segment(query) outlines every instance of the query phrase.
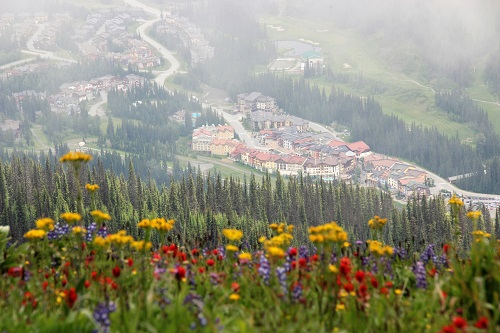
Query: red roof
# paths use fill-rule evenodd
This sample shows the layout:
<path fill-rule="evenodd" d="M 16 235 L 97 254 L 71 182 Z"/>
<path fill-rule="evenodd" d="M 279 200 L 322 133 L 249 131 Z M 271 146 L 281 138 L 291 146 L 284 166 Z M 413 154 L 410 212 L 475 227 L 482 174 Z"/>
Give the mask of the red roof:
<path fill-rule="evenodd" d="M 334 147 L 347 146 L 347 143 L 342 141 L 333 140 L 328 143 L 329 146 Z"/>
<path fill-rule="evenodd" d="M 361 141 L 356 141 L 358 142 L 351 143 L 346 146 L 352 151 L 358 153 L 369 152 L 370 150 L 370 148 L 365 142 Z"/>

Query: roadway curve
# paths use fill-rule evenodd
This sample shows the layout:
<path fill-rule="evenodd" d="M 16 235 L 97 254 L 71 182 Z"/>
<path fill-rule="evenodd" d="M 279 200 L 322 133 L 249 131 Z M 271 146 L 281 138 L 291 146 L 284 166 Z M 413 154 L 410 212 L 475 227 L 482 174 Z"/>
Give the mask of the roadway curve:
<path fill-rule="evenodd" d="M 155 16 L 155 18 L 147 21 L 136 29 L 137 32 L 142 38 L 145 41 L 155 48 L 170 64 L 170 68 L 164 71 L 159 72 L 154 81 L 160 86 L 164 86 L 165 79 L 169 76 L 177 72 L 180 66 L 180 63 L 170 51 L 166 49 L 159 43 L 150 37 L 146 34 L 146 30 L 161 19 L 161 11 L 159 10 L 145 5 L 136 0 L 123 0 L 126 4 L 143 9 L 146 12 L 151 14 Z"/>
<path fill-rule="evenodd" d="M 41 32 L 45 29 L 46 23 L 42 24 L 39 24 L 37 30 L 31 37 L 27 42 L 27 46 L 26 44 L 28 50 L 22 50 L 23 53 L 34 55 L 41 57 L 43 59 L 51 59 L 60 61 L 76 63 L 76 61 L 72 59 L 64 58 L 56 56 L 55 56 L 53 52 L 42 50 L 36 49 L 34 45 L 35 40 L 37 40 Z"/>

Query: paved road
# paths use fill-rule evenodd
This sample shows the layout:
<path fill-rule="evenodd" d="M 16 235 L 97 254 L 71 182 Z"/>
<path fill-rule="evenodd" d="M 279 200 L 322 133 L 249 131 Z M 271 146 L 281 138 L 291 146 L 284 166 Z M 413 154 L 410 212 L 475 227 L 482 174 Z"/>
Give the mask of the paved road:
<path fill-rule="evenodd" d="M 67 62 L 76 63 L 76 61 L 72 59 L 64 58 L 57 56 L 55 56 L 53 52 L 42 50 L 36 49 L 34 45 L 34 43 L 38 38 L 40 34 L 45 28 L 47 23 L 43 23 L 45 24 L 39 24 L 37 30 L 31 37 L 27 42 L 27 47 L 28 51 L 24 50 L 21 52 L 25 53 L 39 56 L 44 59 L 50 59 Z"/>
<path fill-rule="evenodd" d="M 166 49 L 159 43 L 150 37 L 146 34 L 146 30 L 150 27 L 156 22 L 160 20 L 161 11 L 154 8 L 149 7 L 143 4 L 136 0 L 124 0 L 125 3 L 132 6 L 142 8 L 146 12 L 151 14 L 155 16 L 156 18 L 148 21 L 143 24 L 137 28 L 137 32 L 142 38 L 145 41 L 154 47 L 170 64 L 170 68 L 165 71 L 160 72 L 156 77 L 155 81 L 158 85 L 163 86 L 166 78 L 171 75 L 177 72 L 180 66 L 179 61 L 175 57 L 172 52 Z"/>
<path fill-rule="evenodd" d="M 105 111 L 101 109 L 99 109 L 103 104 L 107 103 L 107 92 L 101 90 L 100 95 L 102 99 L 101 101 L 91 106 L 88 113 L 90 116 L 94 116 L 98 115 L 101 116 L 105 116 Z"/>
<path fill-rule="evenodd" d="M 32 58 L 27 58 L 23 59 L 8 63 L 4 65 L 0 66 L 0 70 L 3 70 L 12 67 L 20 65 L 31 62 L 37 59 L 35 58 L 37 57 L 30 57 Z"/>

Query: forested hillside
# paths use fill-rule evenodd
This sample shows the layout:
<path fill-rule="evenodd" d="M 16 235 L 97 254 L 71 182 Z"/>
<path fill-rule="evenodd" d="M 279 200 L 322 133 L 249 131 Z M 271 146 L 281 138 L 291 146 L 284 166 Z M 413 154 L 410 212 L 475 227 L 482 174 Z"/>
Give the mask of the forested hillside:
<path fill-rule="evenodd" d="M 84 192 L 84 207 L 102 209 L 114 217 L 107 227 L 111 233 L 123 229 L 133 236 L 138 236 L 137 221 L 158 216 L 165 216 L 176 220 L 174 238 L 176 242 L 193 246 L 215 247 L 220 240 L 222 228 L 237 228 L 244 231 L 248 241 L 245 246 L 253 249 L 257 247 L 259 237 L 268 233 L 270 223 L 286 221 L 296 227 L 295 233 L 297 242 L 302 244 L 308 242 L 308 227 L 334 220 L 353 236 L 349 239 L 365 241 L 371 233 L 365 222 L 375 215 L 387 217 L 390 221 L 382 236 L 386 243 L 396 246 L 403 246 L 408 251 L 420 250 L 428 244 L 438 244 L 447 242 L 452 238 L 451 223 L 443 198 L 428 199 L 424 197 L 414 199 L 402 210 L 395 209 L 390 195 L 374 189 L 348 185 L 344 183 L 334 184 L 302 177 L 283 178 L 279 174 L 274 184 L 268 175 L 259 182 L 253 177 L 241 180 L 222 176 L 218 174 L 205 176 L 193 169 L 177 170 L 176 180 L 171 176 L 169 184 L 158 187 L 152 177 L 142 177 L 136 173 L 133 164 L 129 161 L 127 170 L 120 174 L 105 169 L 102 157 L 98 157 L 81 176 L 81 183 L 97 184 L 100 188 L 92 204 L 90 193 Z M 58 163 L 55 156 L 43 156 L 40 160 L 26 155 L 4 155 L 0 165 L 0 190 L 3 194 L 0 203 L 0 225 L 10 225 L 13 238 L 19 240 L 33 225 L 35 218 L 50 217 L 56 219 L 61 212 L 76 211 L 76 185 L 74 175 Z M 491 224 L 488 210 L 484 210 L 479 227 L 483 230 L 500 235 L 499 223 Z M 460 221 L 463 232 L 463 245 L 466 249 L 470 240 L 471 226 L 463 213 Z"/>

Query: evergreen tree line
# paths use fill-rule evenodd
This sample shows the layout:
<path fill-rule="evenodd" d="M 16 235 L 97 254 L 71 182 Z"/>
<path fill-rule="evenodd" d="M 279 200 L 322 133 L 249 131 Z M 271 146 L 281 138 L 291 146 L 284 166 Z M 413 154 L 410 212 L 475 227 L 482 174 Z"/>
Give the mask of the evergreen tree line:
<path fill-rule="evenodd" d="M 200 247 L 214 247 L 222 241 L 222 229 L 227 227 L 242 229 L 246 236 L 245 247 L 256 248 L 259 236 L 266 235 L 270 236 L 269 223 L 284 222 L 295 225 L 295 241 L 301 244 L 308 244 L 308 227 L 335 220 L 348 232 L 350 242 L 372 238 L 367 223 L 375 214 L 389 219 L 381 237 L 386 243 L 404 247 L 411 252 L 421 250 L 430 243 L 441 244 L 453 238 L 453 225 L 443 198 L 413 198 L 403 210 L 394 209 L 390 194 L 373 189 L 339 183 L 335 184 L 300 176 L 285 179 L 278 174 L 274 183 L 268 174 L 258 182 L 253 175 L 242 180 L 217 174 L 204 176 L 200 171 L 189 168 L 181 171 L 180 179 L 159 187 L 151 177 L 142 178 L 135 170 L 133 163 L 129 161 L 126 174 L 118 174 L 106 169 L 102 158 L 99 156 L 80 173 L 82 183 L 98 184 L 100 188 L 96 193 L 96 208 L 107 212 L 114 218 L 107 225 L 111 233 L 123 229 L 137 237 L 141 232 L 136 227 L 137 222 L 144 218 L 163 217 L 176 220 L 175 227 L 168 240 L 179 244 Z M 14 154 L 8 160 L 0 159 L 0 225 L 10 225 L 13 238 L 22 242 L 24 233 L 33 227 L 36 219 L 42 217 L 51 217 L 57 220 L 60 213 L 68 211 L 76 211 L 76 183 L 72 169 L 57 162 L 56 157 L 44 155 L 40 157 Z M 483 216 L 479 222 L 478 228 L 499 236 L 498 221 L 491 221 L 488 210 L 483 210 Z M 459 221 L 464 248 L 470 242 L 472 227 L 462 210 Z M 91 206 L 90 194 L 84 191 L 83 199 L 88 211 Z M 85 217 L 86 225 L 91 221 L 87 210 Z"/>

